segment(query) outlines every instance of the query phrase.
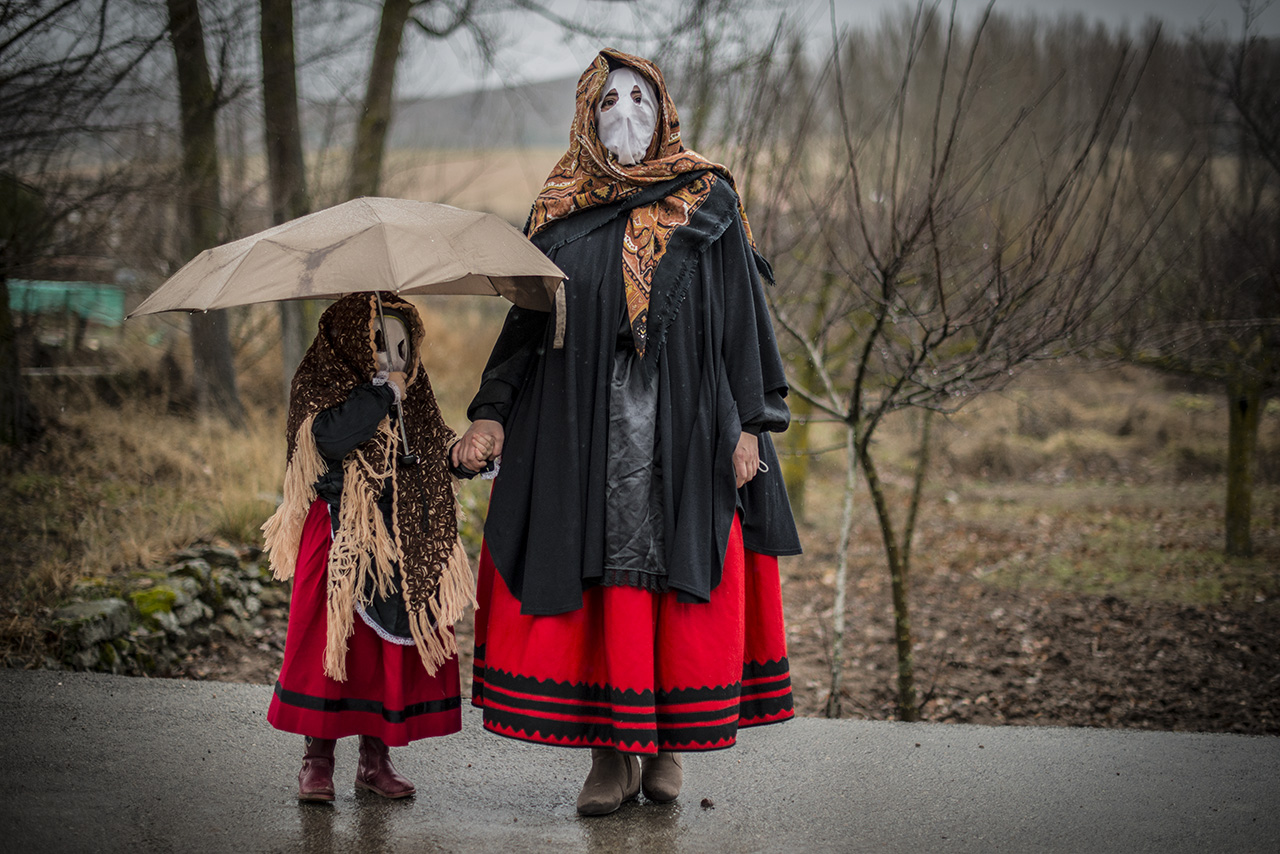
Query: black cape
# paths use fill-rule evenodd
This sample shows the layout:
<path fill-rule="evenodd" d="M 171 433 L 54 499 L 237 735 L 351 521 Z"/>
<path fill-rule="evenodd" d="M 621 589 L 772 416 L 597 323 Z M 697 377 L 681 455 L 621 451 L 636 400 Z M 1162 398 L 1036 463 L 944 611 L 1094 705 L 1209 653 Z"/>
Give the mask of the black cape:
<path fill-rule="evenodd" d="M 754 552 L 773 555 L 797 554 L 801 550 L 770 432 L 782 432 L 789 423 L 784 372 L 766 307 L 760 273 L 770 271 L 748 243 L 733 190 L 720 179 L 688 224 L 677 229 L 654 275 L 648 322 L 648 344 L 641 365 L 648 381 L 657 384 L 657 445 L 654 464 L 661 469 L 663 541 L 669 586 L 684 602 L 705 602 L 719 582 L 735 509 L 741 510 L 744 546 Z M 611 368 L 626 307 L 622 277 L 622 242 L 628 210 L 662 197 L 700 172 L 646 190 L 619 204 L 591 209 L 548 226 L 532 240 L 568 275 L 563 348 L 554 348 L 555 324 L 547 313 L 512 307 L 467 414 L 504 423 L 505 437 L 500 473 L 494 482 L 485 527 L 485 541 L 495 566 L 527 615 L 559 614 L 581 608 L 583 589 L 600 582 L 605 545 L 604 504 Z M 764 470 L 741 489 L 736 489 L 731 457 L 742 429 L 759 434 Z"/>

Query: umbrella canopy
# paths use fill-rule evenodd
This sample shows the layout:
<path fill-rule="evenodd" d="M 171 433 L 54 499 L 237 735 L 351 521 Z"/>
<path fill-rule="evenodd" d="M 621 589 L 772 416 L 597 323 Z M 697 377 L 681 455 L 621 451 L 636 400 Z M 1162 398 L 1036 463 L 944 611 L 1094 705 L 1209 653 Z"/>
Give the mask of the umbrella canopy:
<path fill-rule="evenodd" d="M 200 311 L 281 300 L 339 297 L 355 291 L 390 291 L 402 294 L 498 294 L 527 309 L 550 310 L 564 274 L 517 230 L 497 216 L 444 205 L 400 199 L 368 197 L 346 202 L 200 253 L 151 294 L 129 317 L 171 310 Z"/>

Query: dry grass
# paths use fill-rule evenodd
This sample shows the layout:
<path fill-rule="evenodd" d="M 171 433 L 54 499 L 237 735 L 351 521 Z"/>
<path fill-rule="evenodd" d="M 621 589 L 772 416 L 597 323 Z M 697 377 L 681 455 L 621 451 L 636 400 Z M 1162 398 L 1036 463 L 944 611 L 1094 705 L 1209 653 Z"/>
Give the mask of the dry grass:
<path fill-rule="evenodd" d="M 5 460 L 9 490 L 14 500 L 2 512 L 11 535 L 13 570 L 6 574 L 6 584 L 42 604 L 66 595 L 79 579 L 130 571 L 159 563 L 167 553 L 201 539 L 252 542 L 252 530 L 272 511 L 284 463 L 276 417 L 252 417 L 244 430 L 234 431 L 219 421 L 197 422 L 125 405 L 119 409 L 101 406 L 61 413 L 55 435 L 45 437 L 34 458 Z"/>
<path fill-rule="evenodd" d="M 279 500 L 284 460 L 284 424 L 278 347 L 241 346 L 240 387 L 248 412 L 248 425 L 236 431 L 217 419 L 206 420 L 167 411 L 182 394 L 170 386 L 165 367 L 166 352 L 175 347 L 182 357 L 181 327 L 169 318 L 130 323 L 123 339 L 109 344 L 115 375 L 108 379 L 37 380 L 31 390 L 52 428 L 38 444 L 19 454 L 0 449 L 0 472 L 9 500 L 0 505 L 0 525 L 9 536 L 0 561 L 0 596 L 9 601 L 14 615 L 52 605 L 70 595 L 79 582 L 153 567 L 172 551 L 198 541 L 261 544 L 260 526 Z M 417 298 L 428 331 L 424 359 L 445 419 L 459 430 L 466 425 L 465 410 L 505 313 L 506 303 L 497 299 Z M 476 518 L 482 518 L 489 484 L 465 485 L 462 500 Z M 249 330 L 270 319 L 270 309 L 256 308 L 240 313 L 238 325 Z"/>
<path fill-rule="evenodd" d="M 1260 428 L 1252 533 L 1258 557 L 1232 560 L 1222 554 L 1226 412 L 1222 397 L 1169 386 L 1160 376 L 1129 367 L 1090 370 L 1080 365 L 1058 365 L 1032 372 L 1007 391 L 982 397 L 935 427 L 935 445 L 913 553 L 913 572 L 953 571 L 970 574 L 1000 588 L 1116 595 L 1144 600 L 1236 606 L 1280 600 L 1280 449 L 1280 413 L 1271 406 Z M 816 461 L 807 484 L 804 535 L 807 554 L 792 571 L 833 581 L 842 484 L 842 453 L 834 452 Z M 900 527 L 917 457 L 918 413 L 898 413 L 880 428 L 874 449 Z M 856 515 L 850 559 L 854 575 L 883 574 L 885 561 L 879 530 L 862 485 L 855 496 Z M 835 432 L 823 424 L 812 439 L 816 446 L 837 444 Z"/>

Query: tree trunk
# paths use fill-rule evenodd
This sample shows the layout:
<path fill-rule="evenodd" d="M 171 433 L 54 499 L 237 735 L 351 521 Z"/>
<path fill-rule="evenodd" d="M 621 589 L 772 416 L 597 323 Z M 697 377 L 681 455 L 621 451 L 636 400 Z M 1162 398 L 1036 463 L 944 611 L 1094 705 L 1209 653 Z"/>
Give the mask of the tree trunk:
<path fill-rule="evenodd" d="M 792 511 L 798 521 L 806 518 L 807 483 L 811 466 L 809 422 L 804 418 L 813 412 L 812 404 L 795 395 L 790 404 L 793 415 L 800 418 L 783 434 L 789 454 L 782 460 L 783 475 Z M 837 284 L 836 275 L 824 271 L 808 332 L 809 340 L 816 341 L 821 337 L 823 320 L 826 315 Z M 816 389 L 820 382 L 820 372 L 812 357 L 807 357 L 800 361 L 794 371 L 800 385 L 807 389 Z"/>
<path fill-rule="evenodd" d="M 921 409 L 920 440 L 917 466 L 913 481 L 913 486 L 902 537 L 901 558 L 904 574 L 909 574 L 911 563 L 912 543 L 932 448 L 932 422 L 935 412 L 931 409 Z"/>
<path fill-rule="evenodd" d="M 273 224 L 279 224 L 311 212 L 307 188 L 298 104 L 294 42 L 293 0 L 261 0 L 260 9 L 264 123 Z M 307 313 L 300 303 L 282 300 L 279 304 L 280 334 L 282 358 L 283 398 L 287 407 L 291 379 L 310 341 L 314 327 L 309 327 Z"/>
<path fill-rule="evenodd" d="M 783 435 L 784 447 L 787 452 L 781 459 L 783 477 L 791 509 L 797 521 L 802 521 L 807 518 L 806 504 L 807 486 L 812 460 L 810 453 L 810 425 L 807 419 L 813 411 L 811 404 L 798 396 L 793 396 L 789 401 L 792 417 L 792 423 Z M 812 362 L 806 359 L 794 371 L 800 383 L 811 389 L 815 387 L 817 371 Z"/>
<path fill-rule="evenodd" d="M 0 444 L 15 446 L 24 444 L 37 430 L 37 425 L 27 397 L 20 369 L 15 330 L 10 310 L 6 276 L 0 273 Z"/>
<path fill-rule="evenodd" d="M 390 122 L 396 70 L 404 30 L 412 5 L 411 0 L 384 0 L 363 108 L 357 125 L 347 195 L 349 199 L 378 194 L 387 133 Z"/>
<path fill-rule="evenodd" d="M 835 599 L 833 611 L 832 643 L 830 665 L 830 689 L 824 713 L 827 718 L 839 718 L 842 710 L 841 692 L 842 688 L 843 648 L 847 594 L 849 552 L 853 519 L 853 504 L 855 495 L 857 462 L 857 434 L 853 427 L 846 427 L 846 474 L 844 490 L 835 584 Z"/>
<path fill-rule="evenodd" d="M 183 197 L 188 223 L 184 239 L 184 255 L 189 258 L 219 242 L 223 222 L 216 131 L 217 104 L 209 70 L 197 0 L 167 0 L 171 41 L 173 45 L 181 108 L 181 122 Z M 244 423 L 244 411 L 239 397 L 227 318 L 224 311 L 191 314 L 191 339 L 197 407 L 204 414 L 218 413 L 236 425 Z"/>
<path fill-rule="evenodd" d="M 897 709 L 899 718 L 904 721 L 919 721 L 914 678 L 914 655 L 909 612 L 907 567 L 893 529 L 886 495 L 869 450 L 869 442 L 865 436 L 859 439 L 859 457 L 876 512 L 890 570 L 898 677 L 898 692 Z"/>
<path fill-rule="evenodd" d="M 1255 456 L 1262 401 L 1259 385 L 1255 382 L 1238 379 L 1230 382 L 1228 387 L 1229 433 L 1227 463 L 1227 492 L 1225 518 L 1225 551 L 1228 556 L 1248 557 L 1253 555 L 1251 539 L 1251 511 Z"/>
<path fill-rule="evenodd" d="M 43 201 L 38 193 L 8 173 L 0 172 L 0 444 L 15 446 L 24 444 L 40 432 L 41 425 L 30 404 L 21 372 L 17 333 L 14 326 L 7 285 L 9 273 L 33 255 L 36 240 L 32 230 L 46 220 Z"/>

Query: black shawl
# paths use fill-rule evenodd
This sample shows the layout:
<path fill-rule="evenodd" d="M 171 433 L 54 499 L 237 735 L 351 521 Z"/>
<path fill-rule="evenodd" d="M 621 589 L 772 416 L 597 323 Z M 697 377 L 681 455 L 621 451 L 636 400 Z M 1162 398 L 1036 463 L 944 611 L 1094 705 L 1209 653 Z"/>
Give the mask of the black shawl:
<path fill-rule="evenodd" d="M 737 197 L 726 182 L 717 180 L 709 198 L 675 234 L 654 277 L 649 314 L 649 341 L 642 365 L 648 381 L 657 383 L 657 454 L 663 488 L 663 530 L 669 586 L 686 602 L 706 601 L 719 582 L 735 507 L 743 510 L 744 546 L 761 554 L 797 554 L 800 546 L 769 431 L 784 431 L 790 418 L 784 400 L 787 388 L 758 273 L 767 268 L 750 247 L 739 213 Z M 610 376 L 619 326 L 625 311 L 621 253 L 626 211 L 705 172 L 647 189 L 618 205 L 590 209 L 545 228 L 533 240 L 568 275 L 563 349 L 554 348 L 555 326 L 547 314 L 513 307 L 491 356 L 468 416 L 502 421 L 506 434 L 500 474 L 495 481 L 485 527 L 486 543 L 496 566 L 526 614 L 557 614 L 581 608 L 583 588 L 601 581 L 604 546 L 604 505 Z M 731 455 L 743 426 L 760 434 L 762 459 L 769 468 L 737 491 Z"/>

